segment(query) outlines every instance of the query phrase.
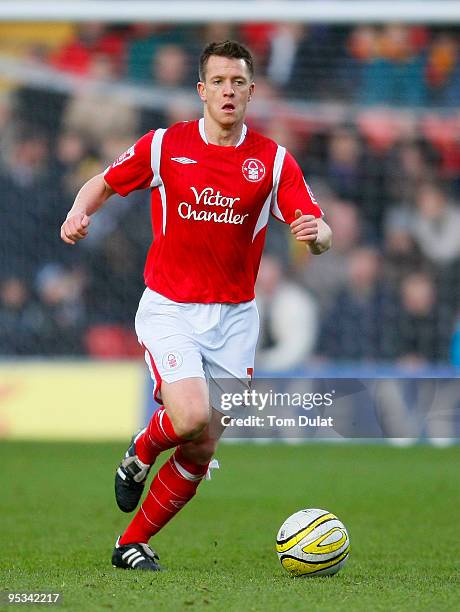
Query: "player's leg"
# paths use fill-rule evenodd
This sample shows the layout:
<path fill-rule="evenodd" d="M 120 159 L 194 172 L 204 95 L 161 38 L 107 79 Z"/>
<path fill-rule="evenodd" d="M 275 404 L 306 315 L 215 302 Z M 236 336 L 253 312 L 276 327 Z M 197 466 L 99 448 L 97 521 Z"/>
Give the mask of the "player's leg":
<path fill-rule="evenodd" d="M 195 494 L 200 483 L 205 476 L 219 440 L 225 428 L 222 423 L 222 412 L 213 408 L 211 412 L 211 418 L 200 434 L 196 435 L 204 423 L 203 417 L 207 414 L 210 401 L 218 409 L 221 404 L 219 400 L 219 391 L 215 392 L 212 401 L 208 396 L 208 387 L 202 380 L 201 389 L 192 385 L 190 381 L 179 381 L 175 383 L 162 385 L 162 395 L 167 405 L 172 423 L 178 430 L 192 438 L 179 445 L 171 456 L 160 469 L 153 480 L 148 493 L 136 515 L 120 539 L 120 543 L 126 546 L 136 543 L 147 544 L 151 537 L 160 531 Z M 225 390 L 225 381 L 237 382 L 237 386 L 231 383 L 231 388 L 241 390 L 246 384 L 247 377 L 253 366 L 258 327 L 258 315 L 254 304 L 247 304 L 237 308 L 231 307 L 219 317 L 219 324 L 223 329 L 222 337 L 217 339 L 217 348 L 211 340 L 207 346 L 201 346 L 211 360 L 204 365 L 208 377 L 212 377 L 211 388 Z M 216 334 L 210 334 L 210 339 L 214 339 Z M 216 381 L 219 376 L 223 381 Z M 191 404 L 193 409 L 189 410 Z"/>
<path fill-rule="evenodd" d="M 140 341 L 145 349 L 145 359 L 155 384 L 155 398 L 165 405 L 154 413 L 146 428 L 134 437 L 115 475 L 115 493 L 118 506 L 123 511 L 130 512 L 136 508 L 140 500 L 149 470 L 160 453 L 197 436 L 209 421 L 209 406 L 200 351 L 190 332 L 191 328 L 185 317 L 184 308 L 150 290 L 146 290 L 141 300 L 136 318 L 136 330 Z"/>
<path fill-rule="evenodd" d="M 142 505 L 124 533 L 117 540 L 112 557 L 112 564 L 123 569 L 142 569 L 156 571 L 160 569 L 158 557 L 148 545 L 149 539 L 163 527 L 194 495 L 199 484 L 206 474 L 214 449 L 223 429 L 219 428 L 219 424 L 210 419 L 209 401 L 205 379 L 195 378 L 162 385 L 162 394 L 168 404 L 168 414 L 171 414 L 171 421 L 184 435 L 184 441 L 159 470 L 152 482 L 148 493 Z M 192 406 L 190 413 L 187 417 L 187 405 Z"/>
<path fill-rule="evenodd" d="M 212 408 L 211 413 L 211 419 L 205 430 L 195 439 L 186 443 L 182 444 L 180 448 L 185 458 L 189 461 L 198 465 L 209 465 L 217 447 L 220 438 L 226 428 L 222 424 L 222 414 Z"/>
<path fill-rule="evenodd" d="M 145 431 L 136 442 L 136 450 L 139 457 L 144 463 L 152 464 L 160 452 L 196 437 L 201 433 L 208 423 L 210 417 L 208 392 L 205 380 L 201 377 L 190 377 L 170 383 L 162 380 L 161 387 L 161 395 L 164 406 L 154 414 Z"/>
<path fill-rule="evenodd" d="M 213 410 L 210 422 L 196 439 L 187 442 L 177 447 L 175 451 L 160 469 L 153 480 L 148 493 L 139 510 L 120 539 L 121 544 L 126 545 L 133 543 L 148 543 L 149 539 L 154 535 L 179 512 L 181 508 L 193 498 L 200 483 L 206 475 L 219 439 L 224 429 L 221 423 L 221 414 Z"/>
<path fill-rule="evenodd" d="M 181 444 L 156 475 L 142 506 L 125 532 L 117 542 L 112 561 L 114 565 L 125 568 L 134 567 L 140 557 L 135 558 L 135 554 L 149 549 L 147 543 L 150 537 L 159 531 L 194 495 L 199 484 L 206 474 L 212 454 L 223 429 L 220 423 L 221 416 L 216 413 L 208 427 L 210 415 L 208 391 L 205 382 L 201 354 L 194 335 L 191 339 L 187 330 L 196 328 L 197 321 L 205 329 L 213 329 L 219 322 L 220 308 L 200 308 L 201 313 L 193 311 L 187 322 L 185 309 L 179 307 L 180 317 L 162 317 L 161 325 L 144 328 L 148 333 L 152 329 L 157 336 L 153 339 L 143 332 L 143 326 L 136 321 L 137 333 L 147 348 L 146 355 L 151 372 L 161 389 L 161 396 L 167 408 L 158 411 L 157 422 L 148 427 L 135 444 L 135 450 L 139 445 L 139 452 L 146 461 L 154 460 L 161 450 Z M 159 308 L 148 311 L 149 319 L 157 316 Z M 158 569 L 156 562 L 149 558 L 150 565 L 147 569 Z M 179 310 L 175 308 L 169 312 L 175 314 Z M 185 372 L 192 372 L 191 376 L 184 376 Z"/>
<path fill-rule="evenodd" d="M 170 383 L 162 382 L 161 391 L 164 403 L 167 407 L 156 410 L 146 428 L 134 437 L 117 471 L 115 479 L 115 489 L 117 503 L 120 509 L 126 512 L 130 512 L 136 508 L 142 495 L 145 482 L 151 466 L 162 451 L 167 450 L 199 436 L 209 422 L 210 414 L 208 392 L 204 378 L 194 377 Z"/>

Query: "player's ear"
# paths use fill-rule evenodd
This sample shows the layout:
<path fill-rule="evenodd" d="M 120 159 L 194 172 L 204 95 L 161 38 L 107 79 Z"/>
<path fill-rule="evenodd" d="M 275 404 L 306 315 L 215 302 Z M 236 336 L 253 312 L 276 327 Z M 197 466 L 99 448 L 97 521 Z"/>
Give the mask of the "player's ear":
<path fill-rule="evenodd" d="M 255 87 L 254 81 L 253 83 L 251 83 L 249 90 L 248 98 L 248 102 L 250 101 L 254 93 Z"/>
<path fill-rule="evenodd" d="M 206 102 L 206 88 L 204 83 L 200 81 L 197 84 L 197 91 L 200 98 L 203 102 Z"/>

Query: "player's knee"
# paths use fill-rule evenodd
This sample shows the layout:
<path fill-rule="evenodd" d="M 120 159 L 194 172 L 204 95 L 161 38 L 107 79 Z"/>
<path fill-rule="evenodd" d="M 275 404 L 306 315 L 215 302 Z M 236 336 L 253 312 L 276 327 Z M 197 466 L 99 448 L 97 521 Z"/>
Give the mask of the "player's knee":
<path fill-rule="evenodd" d="M 199 436 L 207 426 L 210 418 L 209 409 L 203 406 L 189 406 L 188 410 L 181 411 L 171 417 L 175 433 L 180 437 L 191 440 Z"/>

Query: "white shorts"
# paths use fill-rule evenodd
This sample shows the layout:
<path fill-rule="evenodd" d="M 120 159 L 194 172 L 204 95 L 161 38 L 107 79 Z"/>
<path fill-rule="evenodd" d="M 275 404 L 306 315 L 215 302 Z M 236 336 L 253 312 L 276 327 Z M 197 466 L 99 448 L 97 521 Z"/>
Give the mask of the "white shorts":
<path fill-rule="evenodd" d="M 155 385 L 155 400 L 161 403 L 160 389 L 162 379 L 169 383 L 191 377 L 200 377 L 209 381 L 229 378 L 247 382 L 252 376 L 255 353 L 259 330 L 259 317 L 255 300 L 236 304 L 222 304 L 178 303 L 146 287 L 140 301 L 135 321 L 136 331 L 139 341 L 145 349 L 145 358 Z"/>

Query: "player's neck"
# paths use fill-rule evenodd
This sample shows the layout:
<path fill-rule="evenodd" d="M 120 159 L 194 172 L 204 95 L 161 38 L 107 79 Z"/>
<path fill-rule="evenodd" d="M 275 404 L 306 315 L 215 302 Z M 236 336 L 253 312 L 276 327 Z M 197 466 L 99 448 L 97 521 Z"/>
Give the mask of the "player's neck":
<path fill-rule="evenodd" d="M 220 146 L 236 146 L 240 141 L 243 129 L 243 121 L 228 127 L 220 125 L 205 114 L 204 119 L 204 126 L 206 138 L 208 143 Z"/>

